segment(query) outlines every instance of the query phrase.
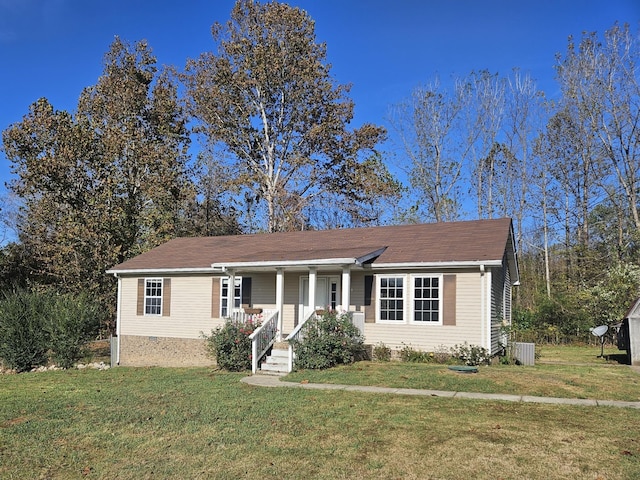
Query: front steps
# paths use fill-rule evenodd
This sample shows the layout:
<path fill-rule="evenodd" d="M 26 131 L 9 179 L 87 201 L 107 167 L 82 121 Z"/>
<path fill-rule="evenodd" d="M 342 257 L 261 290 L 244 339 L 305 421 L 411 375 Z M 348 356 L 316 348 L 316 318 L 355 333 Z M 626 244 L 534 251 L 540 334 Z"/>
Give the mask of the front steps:
<path fill-rule="evenodd" d="M 285 375 L 290 372 L 288 371 L 289 359 L 289 355 L 288 344 L 286 343 L 283 345 L 275 344 L 272 349 L 271 354 L 267 356 L 260 366 L 260 373 L 271 375 Z"/>

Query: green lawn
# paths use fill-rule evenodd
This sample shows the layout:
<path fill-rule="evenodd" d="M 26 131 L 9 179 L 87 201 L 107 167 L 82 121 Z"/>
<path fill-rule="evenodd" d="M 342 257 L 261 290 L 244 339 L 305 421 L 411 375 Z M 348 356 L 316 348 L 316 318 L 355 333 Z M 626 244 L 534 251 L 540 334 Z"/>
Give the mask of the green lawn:
<path fill-rule="evenodd" d="M 393 362 L 361 362 L 324 371 L 296 371 L 285 378 L 290 381 L 308 381 L 314 383 L 328 383 L 439 390 L 513 394 L 570 398 L 634 401 L 640 401 L 640 374 L 627 366 L 611 360 L 618 352 L 613 350 L 605 351 L 605 358 L 599 358 L 600 348 L 588 347 L 543 347 L 535 366 L 521 366 L 503 365 L 481 366 L 477 374 L 461 374 L 449 370 L 446 365 Z"/>
<path fill-rule="evenodd" d="M 631 479 L 640 477 L 640 410 L 605 407 L 580 407 L 359 393 L 355 392 L 251 387 L 239 382 L 243 374 L 226 374 L 203 368 L 192 369 L 118 368 L 105 371 L 64 371 L 0 376 L 0 479 L 156 479 L 160 478 L 269 479 L 319 478 L 432 479 Z"/>

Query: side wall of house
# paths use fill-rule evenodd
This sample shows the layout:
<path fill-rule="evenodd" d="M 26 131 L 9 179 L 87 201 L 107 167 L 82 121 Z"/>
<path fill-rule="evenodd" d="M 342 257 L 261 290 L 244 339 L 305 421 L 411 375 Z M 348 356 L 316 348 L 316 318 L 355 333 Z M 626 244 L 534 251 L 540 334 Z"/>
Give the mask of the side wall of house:
<path fill-rule="evenodd" d="M 216 362 L 206 355 L 202 333 L 208 334 L 222 322 L 211 317 L 212 282 L 211 276 L 171 276 L 170 304 L 169 305 L 170 315 L 138 315 L 138 277 L 122 277 L 121 282 L 121 298 L 119 318 L 120 365 L 148 366 L 152 365 L 165 366 L 200 366 L 211 365 Z"/>
<path fill-rule="evenodd" d="M 491 314 L 492 327 L 491 330 L 491 352 L 494 354 L 499 353 L 507 342 L 505 327 L 511 325 L 511 312 L 512 288 L 506 255 L 501 267 L 493 269 L 492 273 Z"/>

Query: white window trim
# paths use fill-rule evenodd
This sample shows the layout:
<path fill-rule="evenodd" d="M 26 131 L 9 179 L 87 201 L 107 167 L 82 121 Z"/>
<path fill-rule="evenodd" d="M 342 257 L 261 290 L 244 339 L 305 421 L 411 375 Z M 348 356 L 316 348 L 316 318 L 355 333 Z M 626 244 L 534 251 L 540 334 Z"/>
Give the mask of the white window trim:
<path fill-rule="evenodd" d="M 406 289 L 407 281 L 407 274 L 377 274 L 375 284 L 376 292 L 376 323 L 392 325 L 401 325 L 407 323 L 407 293 Z M 385 278 L 402 278 L 403 280 L 403 320 L 381 320 L 381 297 L 380 293 L 381 289 L 381 280 Z"/>
<path fill-rule="evenodd" d="M 409 309 L 410 313 L 409 317 L 409 323 L 415 325 L 428 325 L 437 326 L 443 324 L 443 274 L 431 274 L 425 273 L 423 274 L 414 274 L 410 275 L 410 292 Z M 438 321 L 415 321 L 415 315 L 414 305 L 415 297 L 415 292 L 414 279 L 418 278 L 438 278 Z"/>
<path fill-rule="evenodd" d="M 242 304 L 242 276 L 235 276 L 235 280 L 236 286 L 240 286 L 240 290 L 239 301 L 240 307 L 235 307 L 235 295 L 232 302 L 230 304 L 228 296 L 222 295 L 225 287 L 224 283 L 226 280 L 227 286 L 227 291 L 229 290 L 228 285 L 230 277 L 222 277 L 220 283 L 220 309 L 219 313 L 221 318 L 230 317 L 232 312 L 236 308 L 241 308 Z M 223 315 L 223 311 L 224 305 L 223 305 L 225 298 L 227 301 L 227 311 L 226 315 Z M 235 293 L 235 287 L 233 292 Z"/>
<path fill-rule="evenodd" d="M 410 274 L 375 274 L 376 316 L 376 323 L 388 325 L 399 325 L 442 326 L 443 322 L 443 274 L 418 273 Z M 439 302 L 438 321 L 414 321 L 414 299 L 415 293 L 414 278 L 438 278 L 438 298 Z M 381 296 L 380 294 L 381 280 L 384 278 L 403 278 L 403 320 L 381 320 Z"/>
<path fill-rule="evenodd" d="M 144 278 L 144 295 L 143 312 L 144 316 L 151 316 L 155 317 L 162 316 L 163 307 L 164 285 L 164 278 L 157 278 Z M 147 308 L 147 299 L 151 299 L 154 298 L 160 298 L 159 307 L 159 313 L 148 313 Z M 147 290 L 148 282 L 156 282 L 160 284 L 160 296 L 147 296 Z"/>

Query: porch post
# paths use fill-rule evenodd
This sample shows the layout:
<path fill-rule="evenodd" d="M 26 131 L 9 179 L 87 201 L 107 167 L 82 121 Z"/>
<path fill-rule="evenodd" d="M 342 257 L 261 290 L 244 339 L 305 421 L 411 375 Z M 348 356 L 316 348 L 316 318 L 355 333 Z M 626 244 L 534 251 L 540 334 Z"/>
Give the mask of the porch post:
<path fill-rule="evenodd" d="M 228 313 L 229 317 L 233 318 L 233 312 L 235 308 L 235 271 L 231 269 L 228 272 L 229 276 L 228 281 L 228 291 L 227 289 L 228 297 L 227 303 Z"/>
<path fill-rule="evenodd" d="M 311 309 L 311 312 L 314 312 L 316 307 L 316 295 L 317 275 L 317 271 L 315 267 L 311 267 L 309 270 L 309 305 Z"/>
<path fill-rule="evenodd" d="M 276 309 L 278 312 L 277 341 L 282 341 L 283 317 L 284 295 L 284 277 L 282 268 L 278 268 L 276 271 Z"/>
<path fill-rule="evenodd" d="M 345 312 L 349 311 L 350 301 L 350 266 L 343 266 L 342 275 L 342 283 L 341 281 L 342 288 L 341 297 L 342 303 L 342 308 Z"/>

